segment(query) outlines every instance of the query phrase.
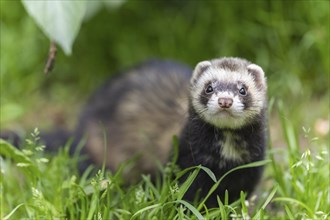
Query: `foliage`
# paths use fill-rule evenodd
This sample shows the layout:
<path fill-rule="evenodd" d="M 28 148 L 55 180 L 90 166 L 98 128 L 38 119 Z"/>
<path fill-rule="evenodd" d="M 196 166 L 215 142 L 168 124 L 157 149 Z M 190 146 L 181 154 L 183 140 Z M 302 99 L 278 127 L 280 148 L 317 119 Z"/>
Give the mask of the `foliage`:
<path fill-rule="evenodd" d="M 271 154 L 273 175 L 278 185 L 279 196 L 272 201 L 283 203 L 286 211 L 286 215 L 292 219 L 302 219 L 306 218 L 317 219 L 326 219 L 330 214 L 329 210 L 330 200 L 330 187 L 329 146 L 320 143 L 317 137 L 311 137 L 311 130 L 303 127 L 304 137 L 308 146 L 300 146 L 291 121 L 282 117 L 283 130 L 287 145 L 287 149 L 280 149 L 277 153 L 285 163 L 279 164 L 276 160 L 275 149 L 271 149 Z M 285 111 L 281 105 L 279 105 L 279 109 L 283 116 L 285 115 Z M 292 207 L 288 206 L 288 203 L 299 208 L 293 211 Z"/>
<path fill-rule="evenodd" d="M 92 16 L 103 5 L 115 5 L 117 6 L 123 2 L 123 0 L 111 1 L 106 2 L 98 1 L 52 1 L 48 0 L 40 1 L 34 1 L 22 0 L 23 4 L 30 16 L 34 18 L 37 24 L 43 31 L 47 35 L 49 39 L 57 42 L 61 47 L 65 53 L 65 54 L 70 55 L 72 51 L 72 46 L 75 39 L 78 33 L 84 18 Z"/>
<path fill-rule="evenodd" d="M 141 175 L 141 181 L 126 187 L 121 177 L 122 166 L 115 174 L 109 171 L 100 170 L 92 175 L 94 168 L 90 166 L 80 177 L 77 171 L 78 154 L 73 158 L 69 158 L 69 144 L 61 150 L 48 161 L 38 145 L 38 131 L 33 131 L 31 138 L 27 139 L 27 145 L 20 151 L 6 142 L 0 141 L 1 149 L 0 154 L 7 157 L 1 157 L 1 191 L 4 195 L 0 198 L 2 207 L 0 215 L 3 219 L 18 218 L 58 218 L 81 219 L 192 219 L 228 219 L 232 218 L 245 219 L 327 219 L 330 214 L 329 163 L 328 159 L 329 153 L 325 148 L 318 152 L 313 153 L 307 148 L 300 158 L 298 155 L 301 150 L 299 145 L 290 146 L 292 136 L 288 136 L 287 144 L 290 148 L 289 152 L 271 150 L 269 154 L 272 165 L 267 167 L 267 173 L 260 190 L 264 191 L 247 200 L 242 192 L 240 199 L 232 204 L 228 204 L 228 198 L 223 201 L 218 200 L 219 208 L 209 208 L 204 205 L 204 200 L 191 202 L 183 200 L 183 196 L 196 176 L 198 172 L 207 172 L 211 179 L 215 176 L 208 168 L 199 166 L 180 171 L 176 168 L 175 163 L 168 163 L 161 171 L 156 181 L 151 181 L 150 176 Z M 184 183 L 180 184 L 176 180 L 186 172 L 192 172 Z M 258 166 L 269 162 L 263 161 L 236 168 L 241 170 L 245 167 Z M 283 123 L 283 130 L 289 134 L 291 127 Z M 281 156 L 283 162 L 276 161 L 276 156 Z M 216 181 L 215 186 L 220 182 L 223 177 Z M 268 180 L 272 184 L 267 184 Z"/>
<path fill-rule="evenodd" d="M 22 2 L 30 15 L 35 19 L 37 23 L 49 38 L 54 40 L 60 44 L 66 54 L 71 54 L 72 46 L 74 40 L 77 35 L 85 13 L 86 9 L 86 2 L 82 1 L 28 1 L 26 0 Z"/>

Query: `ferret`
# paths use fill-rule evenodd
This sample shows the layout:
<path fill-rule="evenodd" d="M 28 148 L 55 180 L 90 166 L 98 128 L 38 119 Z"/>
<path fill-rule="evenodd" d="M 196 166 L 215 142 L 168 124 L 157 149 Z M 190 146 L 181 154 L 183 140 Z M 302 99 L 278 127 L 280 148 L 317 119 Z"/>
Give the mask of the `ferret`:
<path fill-rule="evenodd" d="M 179 135 L 179 154 L 177 163 L 181 169 L 198 165 L 202 165 L 211 169 L 218 179 L 229 170 L 238 166 L 263 159 L 266 145 L 266 111 L 267 107 L 266 92 L 267 88 L 265 75 L 261 67 L 239 58 L 222 58 L 198 63 L 194 70 L 182 64 L 171 61 L 152 61 L 144 63 L 123 73 L 108 82 L 92 96 L 81 116 L 77 131 L 78 140 L 87 135 L 86 151 L 94 163 L 100 165 L 106 157 L 106 166 L 113 170 L 117 170 L 121 163 L 137 155 L 135 166 L 125 173 L 126 179 L 135 179 L 142 173 L 154 173 L 157 169 L 157 161 L 163 163 L 169 160 L 171 152 L 173 135 Z M 225 189 L 229 191 L 229 202 L 239 199 L 240 191 L 251 193 L 261 177 L 263 167 L 257 167 L 237 171 L 226 177 L 206 203 L 210 206 L 216 206 L 216 196 L 223 200 Z M 200 190 L 200 197 L 205 197 L 214 183 L 202 170 L 184 197 L 191 202 Z"/>
<path fill-rule="evenodd" d="M 194 70 L 190 81 L 189 104 L 189 115 L 180 136 L 178 164 L 181 168 L 185 168 L 198 165 L 202 165 L 210 169 L 218 179 L 228 171 L 238 166 L 252 162 L 263 160 L 266 146 L 267 104 L 266 94 L 267 88 L 265 75 L 261 67 L 239 58 L 223 58 L 198 63 Z M 207 202 L 209 206 L 217 206 L 217 195 L 223 202 L 225 190 L 229 192 L 229 202 L 233 202 L 240 197 L 240 192 L 252 193 L 262 174 L 263 167 L 254 167 L 233 172 L 223 180 Z M 204 198 L 215 183 L 203 172 L 201 171 L 185 196 L 189 200 L 193 200 L 196 194 L 200 189 L 200 196 Z"/>
<path fill-rule="evenodd" d="M 177 135 L 179 140 L 177 165 L 182 169 L 198 165 L 202 165 L 210 169 L 218 179 L 228 171 L 238 166 L 263 159 L 265 151 L 267 118 L 266 79 L 262 68 L 241 58 L 220 58 L 201 62 L 193 69 L 186 65 L 177 62 L 156 60 L 148 61 L 121 73 L 108 81 L 90 97 L 79 118 L 79 123 L 72 135 L 76 137 L 74 145 L 82 139 L 86 138 L 86 143 L 82 153 L 89 155 L 89 162 L 101 166 L 104 160 L 107 168 L 117 170 L 123 162 L 135 158 L 134 166 L 127 169 L 123 172 L 124 178 L 129 180 L 136 179 L 143 173 L 155 174 L 158 169 L 157 164 L 169 161 L 173 146 L 173 136 Z M 225 190 L 228 190 L 230 203 L 240 197 L 240 190 L 250 194 L 258 182 L 262 174 L 262 167 L 256 167 L 236 171 L 224 178 L 220 185 L 207 201 L 207 206 L 217 206 L 217 196 L 223 200 Z M 201 171 L 185 195 L 185 199 L 193 201 L 197 193 L 204 198 L 215 183 L 205 172 Z M 48 144 L 52 137 L 48 136 Z"/>

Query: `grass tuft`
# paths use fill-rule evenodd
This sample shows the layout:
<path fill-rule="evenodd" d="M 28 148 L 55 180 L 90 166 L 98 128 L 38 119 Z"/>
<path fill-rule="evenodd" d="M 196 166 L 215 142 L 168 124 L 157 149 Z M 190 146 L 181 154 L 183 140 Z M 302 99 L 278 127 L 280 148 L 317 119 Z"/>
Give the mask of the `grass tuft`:
<path fill-rule="evenodd" d="M 149 175 L 142 175 L 139 182 L 129 186 L 125 185 L 120 172 L 131 164 L 124 164 L 116 173 L 103 169 L 97 171 L 93 166 L 87 168 L 83 174 L 79 175 L 77 165 L 80 158 L 77 152 L 73 157 L 69 155 L 69 144 L 60 149 L 54 156 L 47 155 L 44 151 L 45 147 L 39 144 L 39 131 L 35 129 L 27 139 L 25 144 L 20 150 L 4 140 L 0 140 L 1 178 L 1 210 L 0 217 L 4 219 L 27 218 L 107 219 L 271 219 L 275 218 L 280 219 L 328 219 L 330 211 L 329 182 L 329 152 L 324 145 L 318 145 L 320 141 L 310 135 L 310 129 L 303 128 L 303 135 L 307 140 L 307 145 L 303 149 L 298 143 L 296 133 L 293 126 L 289 120 L 282 119 L 282 126 L 288 148 L 275 150 L 271 145 L 269 152 L 269 159 L 244 165 L 231 170 L 218 180 L 209 168 L 201 166 L 192 167 L 180 171 L 173 161 L 177 160 L 177 152 L 173 156 L 173 160 L 161 168 L 160 174 L 154 182 Z M 206 199 L 217 187 L 225 176 L 237 170 L 268 164 L 264 179 L 256 194 L 247 199 L 246 195 L 242 192 L 239 200 L 228 205 L 228 192 L 226 192 L 224 201 L 218 200 L 218 208 L 208 208 L 205 204 Z M 199 201 L 188 202 L 182 199 L 199 172 L 206 172 L 215 183 L 207 197 Z M 178 179 L 189 172 L 188 178 L 180 185 Z M 177 137 L 172 141 L 177 149 Z"/>

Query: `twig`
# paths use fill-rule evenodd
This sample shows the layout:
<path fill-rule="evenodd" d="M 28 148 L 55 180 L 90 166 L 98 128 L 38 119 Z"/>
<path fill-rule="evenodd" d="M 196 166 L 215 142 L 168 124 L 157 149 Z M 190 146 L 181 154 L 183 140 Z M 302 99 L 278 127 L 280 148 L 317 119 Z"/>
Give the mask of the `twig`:
<path fill-rule="evenodd" d="M 54 41 L 51 41 L 48 57 L 45 68 L 44 69 L 44 74 L 46 74 L 46 75 L 50 72 L 51 72 L 54 67 L 55 62 L 56 58 L 57 49 L 56 44 Z"/>

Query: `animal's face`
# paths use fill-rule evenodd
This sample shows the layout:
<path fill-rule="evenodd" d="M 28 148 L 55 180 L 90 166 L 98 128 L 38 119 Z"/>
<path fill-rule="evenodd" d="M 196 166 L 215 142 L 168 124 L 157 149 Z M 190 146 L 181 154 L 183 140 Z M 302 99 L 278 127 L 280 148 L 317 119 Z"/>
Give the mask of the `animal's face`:
<path fill-rule="evenodd" d="M 191 89 L 192 105 L 197 114 L 207 122 L 221 128 L 239 128 L 251 122 L 260 112 L 266 106 L 266 81 L 262 69 L 257 65 L 248 63 L 247 61 L 235 58 L 227 58 L 213 61 L 204 61 L 198 64 L 195 69 L 191 81 Z"/>

